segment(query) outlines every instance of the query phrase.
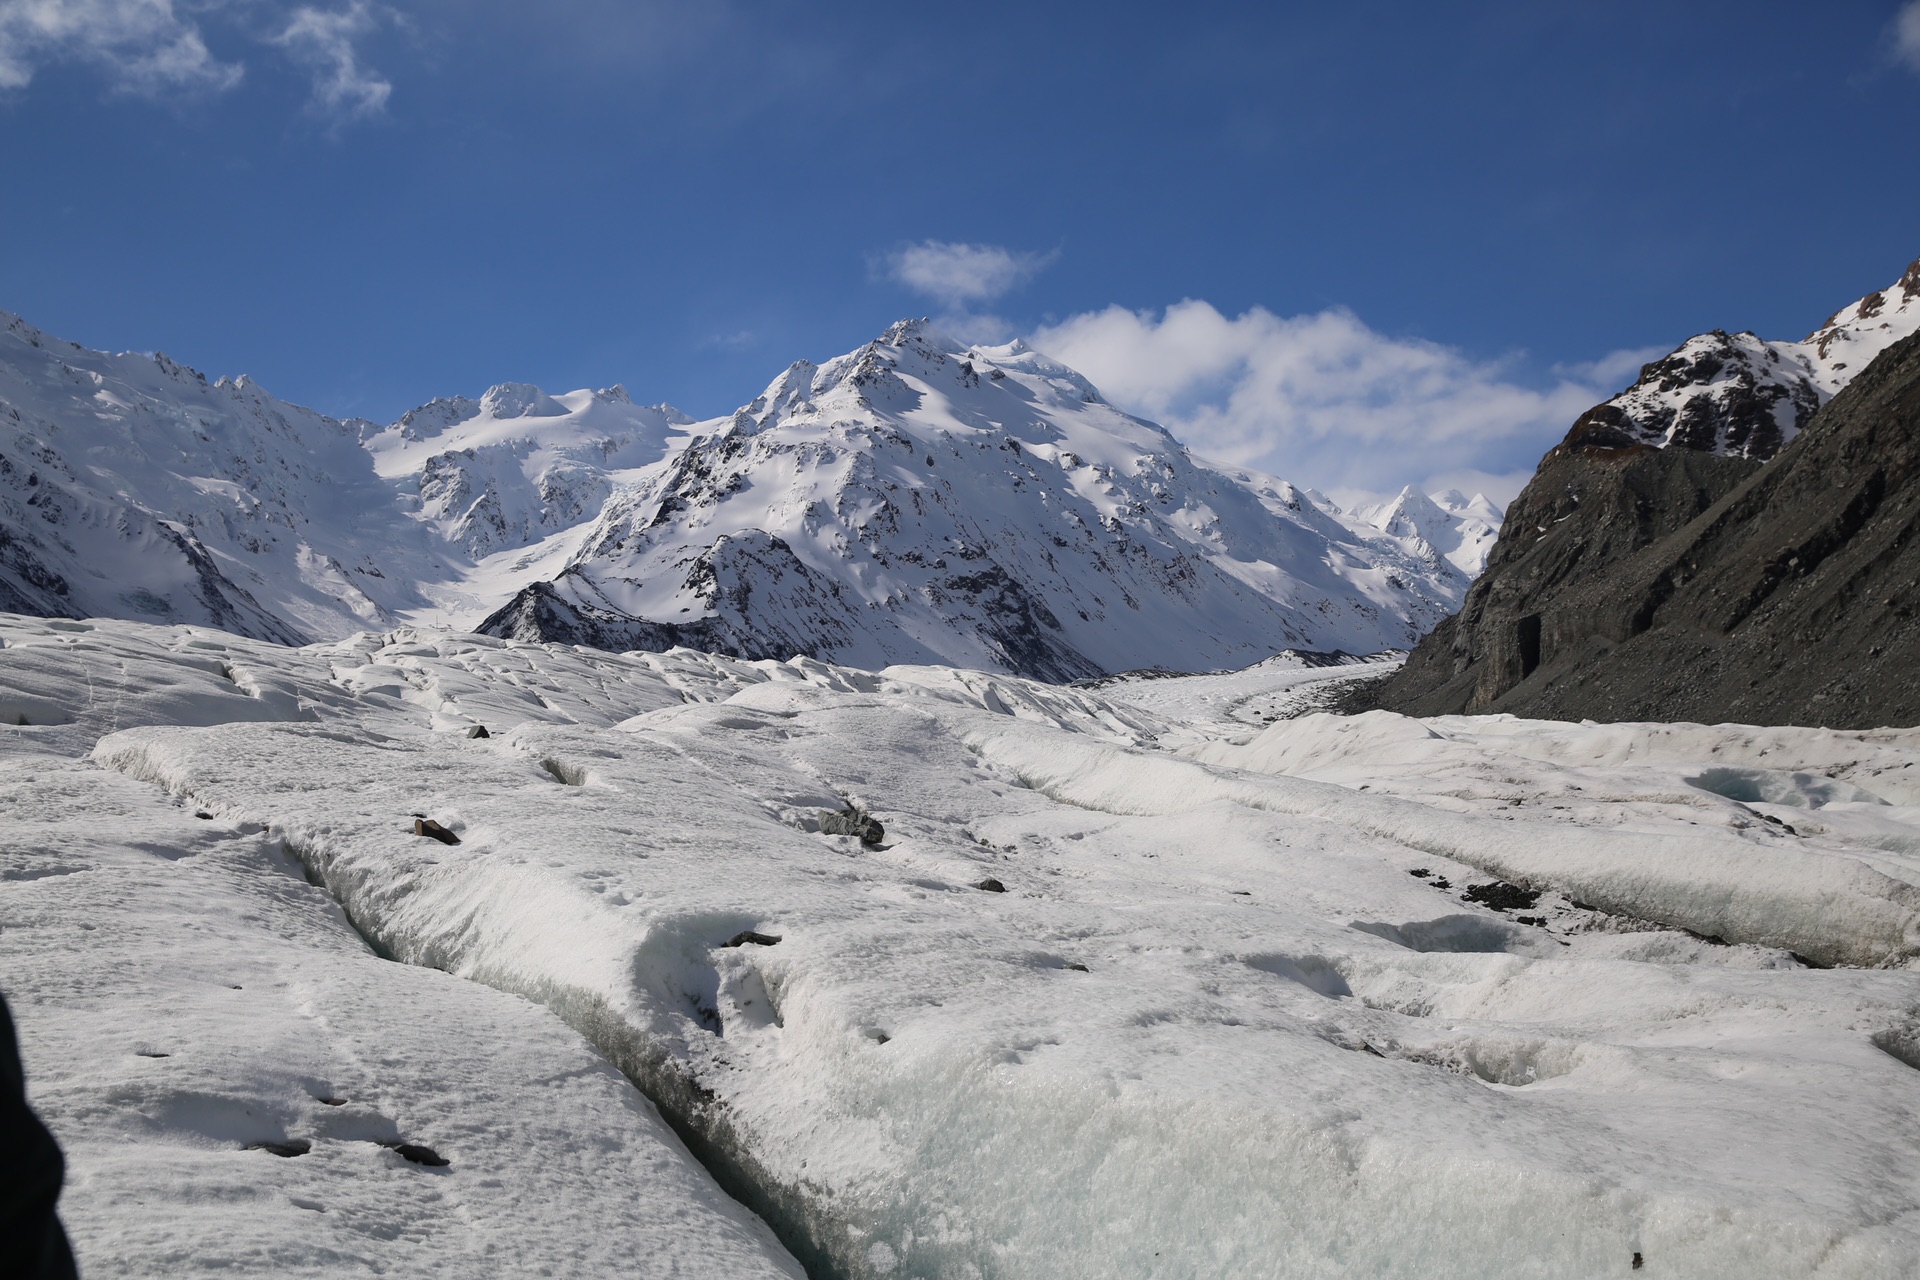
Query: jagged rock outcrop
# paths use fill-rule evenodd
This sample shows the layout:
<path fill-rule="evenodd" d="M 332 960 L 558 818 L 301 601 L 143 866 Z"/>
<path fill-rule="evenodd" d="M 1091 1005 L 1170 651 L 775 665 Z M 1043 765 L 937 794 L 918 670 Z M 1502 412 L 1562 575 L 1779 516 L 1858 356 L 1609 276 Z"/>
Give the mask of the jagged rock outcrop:
<path fill-rule="evenodd" d="M 1461 613 L 1439 626 L 1377 694 L 1380 704 L 1405 713 L 1506 712 L 1543 718 L 1805 724 L 1858 728 L 1920 723 L 1920 397 L 1920 335 L 1888 347 L 1766 465 L 1692 449 L 1597 442 L 1579 429 L 1551 454 L 1512 508 L 1487 573 L 1473 588 Z"/>

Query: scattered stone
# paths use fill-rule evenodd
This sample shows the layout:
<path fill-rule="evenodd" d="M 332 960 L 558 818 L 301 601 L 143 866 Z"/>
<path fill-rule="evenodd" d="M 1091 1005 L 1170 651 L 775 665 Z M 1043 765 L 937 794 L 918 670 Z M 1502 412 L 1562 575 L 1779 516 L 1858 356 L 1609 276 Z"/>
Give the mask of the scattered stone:
<path fill-rule="evenodd" d="M 1636 1251 L 1632 1254 L 1631 1267 L 1634 1271 L 1642 1269 L 1644 1264 L 1642 1254 Z"/>
<path fill-rule="evenodd" d="M 989 892 L 998 893 L 1006 892 L 1005 886 L 997 879 L 988 877 L 972 886 L 977 889 Z"/>
<path fill-rule="evenodd" d="M 1070 963 L 1066 965 L 1067 969 L 1084 973 L 1091 972 L 1087 965 L 1078 963 Z"/>
<path fill-rule="evenodd" d="M 477 724 L 470 727 L 466 732 L 467 739 L 485 739 L 491 736 L 485 726 Z"/>
<path fill-rule="evenodd" d="M 1234 896 L 1252 896 L 1250 891 L 1240 890 L 1229 891 L 1229 893 Z"/>
<path fill-rule="evenodd" d="M 1443 877 L 1436 876 L 1430 882 L 1431 886 L 1440 890 L 1450 890 L 1451 884 L 1449 880 Z"/>
<path fill-rule="evenodd" d="M 839 812 L 824 812 L 821 817 L 819 829 L 822 834 L 856 836 L 865 845 L 873 846 L 880 844 L 884 837 L 884 826 L 865 811 L 851 806 Z"/>
<path fill-rule="evenodd" d="M 448 845 L 455 845 L 460 843 L 459 837 L 446 827 L 434 820 L 422 817 L 415 817 L 413 832 L 418 836 L 429 837 Z"/>
<path fill-rule="evenodd" d="M 1538 916 L 1515 916 L 1516 922 L 1525 925 L 1544 928 L 1546 925 L 1546 918 Z"/>
<path fill-rule="evenodd" d="M 380 1144 L 396 1152 L 409 1162 L 430 1167 L 446 1167 L 450 1165 L 450 1161 L 430 1148 L 423 1145 L 397 1142 L 384 1142 Z"/>
<path fill-rule="evenodd" d="M 204 820 L 212 820 L 214 815 L 208 811 L 204 810 L 196 810 L 193 816 L 197 819 Z"/>
<path fill-rule="evenodd" d="M 148 1058 L 159 1059 L 167 1058 L 171 1056 L 169 1053 L 157 1051 L 145 1050 L 138 1050 L 136 1055 Z"/>
<path fill-rule="evenodd" d="M 782 936 L 767 935 L 751 930 L 743 930 L 721 945 L 725 948 L 737 948 L 743 945 L 772 946 L 782 941 Z"/>
<path fill-rule="evenodd" d="M 321 1104 L 331 1107 L 336 1107 L 346 1105 L 347 1100 L 343 1098 L 331 1097 L 317 1099 Z"/>
<path fill-rule="evenodd" d="M 1409 870 L 1408 874 L 1416 878 L 1426 879 L 1433 875 L 1432 871 L 1428 868 L 1416 868 Z"/>
<path fill-rule="evenodd" d="M 242 1149 L 249 1150 L 263 1150 L 282 1158 L 291 1158 L 308 1154 L 312 1148 L 312 1143 L 305 1139 L 295 1139 L 285 1142 L 260 1142 L 248 1144 Z"/>
<path fill-rule="evenodd" d="M 1495 881 L 1488 884 L 1468 886 L 1464 895 L 1466 901 L 1479 903 L 1497 911 L 1524 910 L 1532 908 L 1540 896 L 1540 891 L 1526 889 L 1500 881 Z"/>

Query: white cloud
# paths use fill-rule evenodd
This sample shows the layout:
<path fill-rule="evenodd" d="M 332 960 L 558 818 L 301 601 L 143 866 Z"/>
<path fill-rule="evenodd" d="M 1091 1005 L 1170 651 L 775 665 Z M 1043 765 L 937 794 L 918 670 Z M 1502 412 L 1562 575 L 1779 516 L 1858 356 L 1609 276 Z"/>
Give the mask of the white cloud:
<path fill-rule="evenodd" d="M 25 0 L 0 0 L 0 91 L 26 89 L 41 68 L 58 63 L 84 63 L 100 69 L 116 92 L 158 99 L 225 92 L 239 84 L 245 72 L 241 62 L 220 60 L 208 48 L 204 27 L 221 20 L 242 37 L 275 45 L 314 74 L 312 108 L 338 122 L 363 118 L 382 112 L 392 89 L 389 82 L 360 63 L 355 42 L 376 26 L 377 13 L 366 0 L 354 0 L 336 11 L 300 5 L 290 11 L 269 0 Z"/>
<path fill-rule="evenodd" d="M 887 257 L 888 274 L 897 282 L 957 312 L 999 298 L 1032 277 L 1050 263 L 1056 255 L 1015 252 L 1000 246 L 927 241 L 895 251 Z"/>
<path fill-rule="evenodd" d="M 1920 0 L 1910 0 L 1899 11 L 1894 21 L 1894 32 L 1895 49 L 1897 56 L 1915 70 L 1920 72 Z"/>
<path fill-rule="evenodd" d="M 1550 384 L 1539 388 L 1516 381 L 1508 364 L 1480 361 L 1438 343 L 1380 335 L 1344 308 L 1284 319 L 1258 307 L 1230 319 L 1204 301 L 1186 300 L 1157 314 L 1115 307 L 1071 317 L 1034 333 L 1032 344 L 1086 374 L 1117 405 L 1164 424 L 1198 453 L 1326 489 L 1392 492 L 1409 482 L 1431 489 L 1452 487 L 1460 477 L 1483 476 L 1495 483 L 1524 474 L 1581 412 L 1620 390 L 1649 352 L 1621 352 L 1584 366 L 1557 370 Z"/>
<path fill-rule="evenodd" d="M 116 90 L 141 96 L 156 97 L 187 92 L 220 92 L 238 84 L 244 71 L 239 64 L 222 62 L 210 53 L 198 24 L 177 12 L 171 0 L 0 0 L 0 89 L 25 89 L 39 68 L 51 62 L 78 61 L 94 65 L 107 74 Z"/>
<path fill-rule="evenodd" d="M 286 26 L 272 39 L 295 59 L 315 69 L 312 103 L 313 110 L 339 122 L 367 118 L 382 112 L 391 93 L 391 82 L 360 64 L 354 42 L 372 29 L 376 22 L 366 0 L 355 0 L 342 9 L 330 11 L 303 6 L 294 10 Z"/>

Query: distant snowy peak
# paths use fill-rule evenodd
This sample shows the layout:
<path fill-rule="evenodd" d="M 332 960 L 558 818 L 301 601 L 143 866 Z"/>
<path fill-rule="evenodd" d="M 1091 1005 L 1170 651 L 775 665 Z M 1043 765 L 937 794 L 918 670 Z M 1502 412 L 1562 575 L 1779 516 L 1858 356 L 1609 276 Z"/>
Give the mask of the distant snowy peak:
<path fill-rule="evenodd" d="M 1430 496 L 1409 485 L 1389 503 L 1355 513 L 1394 538 L 1425 544 L 1470 577 L 1477 576 L 1485 567 L 1487 557 L 1497 539 L 1503 518 L 1501 510 L 1479 492 L 1468 498 L 1455 489 Z"/>
<path fill-rule="evenodd" d="M 1114 410 L 1084 377 L 1022 344 L 966 345 L 910 319 L 857 350 L 819 365 L 796 361 L 732 416 L 691 427 L 684 447 L 612 499 L 563 572 L 527 588 L 482 626 L 489 634 L 652 649 L 676 642 L 754 657 L 804 653 L 861 666 L 933 661 L 1062 679 L 1140 667 L 1242 666 L 1286 647 L 1364 651 L 1405 645 L 1459 602 L 1467 577 L 1438 553 L 1344 521 L 1277 480 L 1242 476 L 1195 459 L 1161 427 Z"/>
<path fill-rule="evenodd" d="M 476 401 L 465 397 L 439 398 L 408 412 L 389 428 L 368 433 L 363 440 L 381 475 L 398 484 L 409 509 L 443 538 L 476 559 L 529 545 L 594 518 L 627 472 L 659 463 L 675 434 L 694 421 L 670 405 L 638 406 L 622 386 L 550 395 L 529 383 L 503 383 L 490 388 Z"/>
<path fill-rule="evenodd" d="M 1763 340 L 1749 332 L 1731 334 L 1718 330 L 1691 338 L 1669 356 L 1645 366 L 1633 387 L 1580 416 L 1561 447 L 1572 450 L 1645 446 L 1683 448 L 1766 461 L 1803 429 L 1816 411 L 1887 347 L 1920 329 L 1920 260 L 1913 262 L 1899 281 L 1844 308 L 1799 342 Z"/>

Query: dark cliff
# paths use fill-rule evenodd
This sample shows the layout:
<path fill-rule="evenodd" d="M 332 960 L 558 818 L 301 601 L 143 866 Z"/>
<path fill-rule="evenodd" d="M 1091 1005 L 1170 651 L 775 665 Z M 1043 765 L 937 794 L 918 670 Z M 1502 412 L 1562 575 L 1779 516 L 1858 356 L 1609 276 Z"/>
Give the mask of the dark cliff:
<path fill-rule="evenodd" d="M 1499 543 L 1461 611 L 1423 640 L 1402 670 L 1377 688 L 1378 705 L 1413 715 L 1500 711 L 1541 718 L 1807 724 L 1857 728 L 1920 723 L 1920 437 L 1920 336 L 1887 349 L 1768 463 L 1627 443 L 1587 415 L 1552 453 L 1510 510 Z"/>

